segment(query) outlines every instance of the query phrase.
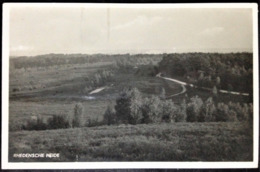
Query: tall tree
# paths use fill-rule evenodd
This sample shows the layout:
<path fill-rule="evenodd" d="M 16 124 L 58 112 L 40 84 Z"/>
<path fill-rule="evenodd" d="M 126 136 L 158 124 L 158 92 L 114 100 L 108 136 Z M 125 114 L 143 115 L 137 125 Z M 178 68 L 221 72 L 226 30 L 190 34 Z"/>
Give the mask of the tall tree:
<path fill-rule="evenodd" d="M 114 124 L 116 122 L 116 118 L 114 108 L 109 105 L 106 110 L 103 117 L 104 123 L 108 125 Z"/>
<path fill-rule="evenodd" d="M 217 87 L 215 85 L 212 90 L 213 96 L 216 97 L 217 97 L 218 93 Z"/>
<path fill-rule="evenodd" d="M 201 108 L 203 104 L 203 102 L 201 98 L 197 96 L 195 96 L 191 98 L 190 101 L 187 106 L 187 121 L 190 122 L 194 122 L 198 120 L 198 117 L 201 110 Z"/>
<path fill-rule="evenodd" d="M 76 104 L 74 108 L 74 117 L 72 123 L 72 127 L 82 127 L 84 125 L 83 120 L 84 122 L 83 117 L 83 108 L 81 104 Z"/>
<path fill-rule="evenodd" d="M 161 121 L 161 109 L 160 105 L 161 101 L 157 96 L 153 96 L 150 98 L 146 98 L 143 100 L 142 107 L 142 114 L 143 116 L 142 123 L 157 123 Z"/>
<path fill-rule="evenodd" d="M 141 108 L 142 104 L 142 98 L 141 94 L 138 89 L 134 88 L 130 89 L 129 89 L 122 92 L 119 97 L 116 101 L 116 105 L 115 107 L 117 119 L 119 123 L 127 123 L 134 124 L 141 123 L 142 117 L 142 112 Z"/>
<path fill-rule="evenodd" d="M 161 99 L 165 99 L 166 97 L 165 89 L 163 88 L 162 87 L 160 97 Z"/>
<path fill-rule="evenodd" d="M 162 116 L 161 114 L 162 118 L 162 121 L 167 122 L 172 122 L 174 121 L 177 110 L 177 109 L 173 102 L 171 101 L 173 100 L 166 100 L 161 102 L 162 106 L 161 104 L 162 112 L 161 110 Z"/>

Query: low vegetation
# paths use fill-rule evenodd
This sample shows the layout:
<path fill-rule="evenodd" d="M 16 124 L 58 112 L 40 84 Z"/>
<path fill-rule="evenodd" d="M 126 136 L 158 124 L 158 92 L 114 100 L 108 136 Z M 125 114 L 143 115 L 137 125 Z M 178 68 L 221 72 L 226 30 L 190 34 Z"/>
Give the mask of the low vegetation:
<path fill-rule="evenodd" d="M 53 115 L 52 117 L 48 119 L 47 123 L 43 121 L 43 118 L 39 116 L 36 117 L 36 119 L 31 119 L 27 121 L 27 124 L 22 126 L 22 129 L 25 130 L 41 130 L 54 129 L 58 129 L 69 128 L 70 126 L 69 119 L 68 121 L 64 115 Z"/>
<path fill-rule="evenodd" d="M 22 125 L 21 129 L 24 130 L 48 130 L 55 129 L 74 128 L 78 128 L 88 126 L 86 127 L 98 126 L 103 124 L 103 121 L 101 122 L 96 119 L 92 119 L 88 118 L 86 119 L 83 117 L 84 109 L 82 105 L 80 104 L 76 104 L 74 107 L 74 114 L 72 119 L 67 115 L 54 115 L 46 120 L 44 121 L 42 117 L 43 116 L 33 116 L 35 117 L 28 120 L 27 119 L 27 123 Z"/>
<path fill-rule="evenodd" d="M 252 161 L 252 144 L 253 144 L 251 132 L 245 123 L 237 122 L 223 122 L 201 123 L 180 123 L 173 124 L 169 123 L 155 124 L 122 125 L 94 127 L 88 128 L 75 128 L 55 130 L 35 131 L 27 131 L 11 132 L 9 135 L 9 160 L 12 162 L 18 161 L 22 162 L 31 161 L 52 161 L 69 162 L 80 161 L 84 162 L 93 161 Z M 29 158 L 14 158 L 12 153 L 26 153 L 35 152 L 60 153 L 60 158 L 45 159 Z"/>

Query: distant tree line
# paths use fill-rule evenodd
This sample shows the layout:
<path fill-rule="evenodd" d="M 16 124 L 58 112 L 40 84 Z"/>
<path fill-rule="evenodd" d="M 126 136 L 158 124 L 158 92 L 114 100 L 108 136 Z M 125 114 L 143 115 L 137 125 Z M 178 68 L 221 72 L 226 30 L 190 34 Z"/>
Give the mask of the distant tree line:
<path fill-rule="evenodd" d="M 32 57 L 25 56 L 21 57 L 12 58 L 11 57 L 10 62 L 14 68 L 19 69 L 24 68 L 43 67 L 53 66 L 57 65 L 76 64 L 90 63 L 94 63 L 102 61 L 106 61 L 110 60 L 108 57 L 104 56 L 92 55 L 72 54 L 67 55 L 65 54 L 49 54 L 45 55 L 40 55 Z"/>
<path fill-rule="evenodd" d="M 159 70 L 163 73 L 172 76 L 185 78 L 189 82 L 196 84 L 200 86 L 212 88 L 215 86 L 217 89 L 221 89 L 233 91 L 244 92 L 252 93 L 253 72 L 252 68 L 253 54 L 251 53 L 229 53 L 225 54 L 213 53 L 187 53 L 179 54 L 165 54 L 162 61 L 159 64 Z"/>
<path fill-rule="evenodd" d="M 215 103 L 212 97 L 208 98 L 204 103 L 200 97 L 196 96 L 192 97 L 187 100 L 184 99 L 182 103 L 178 105 L 171 100 L 167 100 L 159 97 L 159 96 L 144 97 L 137 88 L 134 88 L 123 91 L 117 99 L 115 107 L 108 106 L 104 114 L 104 124 L 110 125 L 115 124 L 140 124 L 168 122 L 222 122 L 247 121 L 252 120 L 253 108 L 252 104 L 243 104 L 230 102 L 227 104 L 221 103 Z"/>
<path fill-rule="evenodd" d="M 137 64 L 147 64 L 154 60 L 158 61 L 161 60 L 162 55 L 142 54 L 131 55 L 129 54 L 117 54 L 113 55 L 101 54 L 95 54 L 91 55 L 85 54 L 48 54 L 44 55 L 32 56 L 28 56 L 14 57 L 10 58 L 10 68 L 15 69 L 29 68 L 38 67 L 45 67 L 58 65 L 75 64 L 79 64 L 103 62 L 110 62 L 117 61 L 119 66 L 122 65 L 126 66 L 127 64 L 125 63 L 132 64 L 130 65 L 134 66 Z"/>

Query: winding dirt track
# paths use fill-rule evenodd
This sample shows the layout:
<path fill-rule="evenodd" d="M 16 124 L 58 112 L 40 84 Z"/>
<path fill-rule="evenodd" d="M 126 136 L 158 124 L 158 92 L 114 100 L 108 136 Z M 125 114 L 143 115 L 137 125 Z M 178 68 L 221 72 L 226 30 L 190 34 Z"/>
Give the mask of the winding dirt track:
<path fill-rule="evenodd" d="M 211 88 L 201 87 L 196 86 L 192 84 L 189 84 L 185 82 L 177 80 L 172 78 L 164 77 L 161 76 L 161 73 L 159 73 L 155 76 L 166 80 L 167 80 L 180 84 L 182 87 L 182 91 L 178 93 L 171 95 L 168 97 L 172 97 L 185 93 L 187 90 L 185 86 L 187 86 L 187 85 L 191 87 L 198 88 L 209 91 L 213 90 Z M 225 90 L 218 90 L 218 92 L 226 94 L 240 95 L 245 96 L 249 96 L 249 93 L 244 93 L 231 91 Z"/>
<path fill-rule="evenodd" d="M 162 77 L 161 74 L 162 73 L 159 73 L 155 76 L 166 80 L 167 80 L 180 84 L 182 87 L 182 91 L 178 93 L 171 95 L 166 98 L 168 98 L 172 97 L 177 96 L 186 92 L 187 90 L 185 86 L 187 85 L 187 83 L 174 79 L 166 77 Z"/>

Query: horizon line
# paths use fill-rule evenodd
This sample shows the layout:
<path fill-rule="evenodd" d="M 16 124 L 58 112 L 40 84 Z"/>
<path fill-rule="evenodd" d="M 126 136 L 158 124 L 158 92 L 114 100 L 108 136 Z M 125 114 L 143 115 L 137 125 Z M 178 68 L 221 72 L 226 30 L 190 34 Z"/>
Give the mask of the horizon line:
<path fill-rule="evenodd" d="M 208 53 L 212 54 L 216 53 L 221 54 L 229 54 L 246 53 L 253 53 L 253 51 L 232 51 L 228 52 L 218 51 L 211 51 L 207 52 L 203 51 L 188 51 L 186 52 L 169 52 L 151 53 L 147 52 L 133 53 L 128 52 L 120 53 L 102 53 L 104 52 L 98 53 L 64 53 L 45 53 L 34 55 L 10 55 L 8 56 L 12 58 L 21 57 L 33 57 L 49 55 L 155 55 L 172 54 L 180 54 L 197 53 Z"/>

